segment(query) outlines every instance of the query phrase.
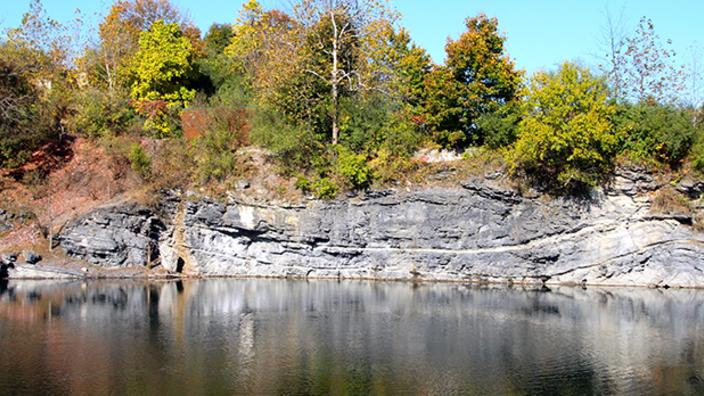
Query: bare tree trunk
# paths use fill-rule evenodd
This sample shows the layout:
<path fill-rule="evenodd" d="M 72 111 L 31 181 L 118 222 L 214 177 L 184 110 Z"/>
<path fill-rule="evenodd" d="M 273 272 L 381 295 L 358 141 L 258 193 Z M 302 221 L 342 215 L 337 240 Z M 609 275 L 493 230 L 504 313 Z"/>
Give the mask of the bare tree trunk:
<path fill-rule="evenodd" d="M 331 111 L 332 127 L 332 141 L 333 145 L 337 145 L 339 137 L 338 112 L 338 99 L 339 93 L 337 84 L 332 84 L 332 107 Z"/>
<path fill-rule="evenodd" d="M 332 127 L 332 144 L 337 146 L 339 137 L 338 112 L 339 89 L 338 86 L 339 81 L 338 78 L 338 50 L 339 42 L 338 29 L 334 13 L 330 12 L 334 33 L 333 42 L 332 59 L 331 85 L 332 107 L 331 111 Z"/>

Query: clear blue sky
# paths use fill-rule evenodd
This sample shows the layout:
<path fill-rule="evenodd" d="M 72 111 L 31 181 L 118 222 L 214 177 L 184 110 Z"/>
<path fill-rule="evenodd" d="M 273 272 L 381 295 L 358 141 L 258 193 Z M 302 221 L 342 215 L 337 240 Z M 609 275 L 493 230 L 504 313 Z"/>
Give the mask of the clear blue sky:
<path fill-rule="evenodd" d="M 403 16 L 402 24 L 408 28 L 417 43 L 428 50 L 437 62 L 442 62 L 444 55 L 444 47 L 447 37 L 456 37 L 464 30 L 463 19 L 481 12 L 498 17 L 501 29 L 507 34 L 509 54 L 517 61 L 519 66 L 530 72 L 540 69 L 550 69 L 564 60 L 579 60 L 591 66 L 597 63 L 595 56 L 599 54 L 598 46 L 607 7 L 616 16 L 624 10 L 624 20 L 628 31 L 633 30 L 640 16 L 648 16 L 654 20 L 657 31 L 661 37 L 672 39 L 676 50 L 681 54 L 683 63 L 691 63 L 690 46 L 697 44 L 700 54 L 704 54 L 704 0 L 473 0 L 391 0 Z M 204 32 L 212 22 L 232 22 L 236 16 L 242 0 L 173 0 Z M 88 14 L 105 11 L 111 5 L 111 0 L 43 0 L 50 15 L 59 20 L 66 20 L 72 16 L 74 9 L 79 8 Z M 0 0 L 0 26 L 7 27 L 17 25 L 30 0 Z M 289 0 L 261 0 L 267 6 L 284 6 Z"/>

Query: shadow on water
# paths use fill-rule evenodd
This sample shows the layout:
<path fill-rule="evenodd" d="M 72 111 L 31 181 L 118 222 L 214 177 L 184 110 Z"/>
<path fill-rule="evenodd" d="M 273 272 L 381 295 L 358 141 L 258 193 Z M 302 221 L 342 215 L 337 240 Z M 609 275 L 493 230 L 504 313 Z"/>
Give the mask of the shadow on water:
<path fill-rule="evenodd" d="M 8 280 L 6 279 L 0 278 L 0 298 L 8 289 Z"/>
<path fill-rule="evenodd" d="M 103 393 L 178 394 L 203 393 L 248 394 L 488 393 L 511 394 L 637 394 L 652 393 L 699 394 L 704 391 L 701 372 L 704 355 L 704 293 L 698 291 L 556 288 L 552 290 L 396 283 L 242 280 L 181 281 L 163 282 L 0 282 L 0 349 L 8 355 L 0 361 L 0 388 L 11 393 L 61 393 L 69 383 L 73 393 Z M 36 386 L 36 373 L 41 371 L 47 380 Z"/>

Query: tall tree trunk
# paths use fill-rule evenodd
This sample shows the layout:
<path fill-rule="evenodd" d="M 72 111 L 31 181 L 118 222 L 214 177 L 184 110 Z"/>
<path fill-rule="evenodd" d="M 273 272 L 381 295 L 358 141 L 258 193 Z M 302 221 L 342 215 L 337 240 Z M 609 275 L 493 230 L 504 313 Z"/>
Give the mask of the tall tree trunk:
<path fill-rule="evenodd" d="M 337 145 L 339 137 L 338 112 L 338 96 L 339 94 L 337 84 L 333 84 L 332 89 L 332 107 L 331 111 L 332 129 L 332 141 L 333 145 Z"/>
<path fill-rule="evenodd" d="M 331 13 L 331 17 L 333 28 L 333 42 L 332 40 L 333 47 L 331 56 L 332 56 L 331 87 L 332 107 L 331 111 L 332 131 L 332 144 L 337 146 L 339 137 L 338 112 L 339 89 L 338 84 L 339 84 L 338 73 L 338 54 L 339 40 L 337 24 L 335 20 L 334 13 Z"/>

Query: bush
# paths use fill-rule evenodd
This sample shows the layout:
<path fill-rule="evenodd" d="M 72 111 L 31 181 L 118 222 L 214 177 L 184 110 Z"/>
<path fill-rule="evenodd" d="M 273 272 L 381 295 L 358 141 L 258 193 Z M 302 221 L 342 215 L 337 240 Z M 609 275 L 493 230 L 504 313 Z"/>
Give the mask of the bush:
<path fill-rule="evenodd" d="M 96 89 L 90 89 L 79 96 L 76 110 L 68 122 L 71 129 L 88 137 L 95 138 L 123 133 L 131 129 L 131 126 L 138 121 L 136 113 L 129 107 L 129 98 L 124 94 L 117 92 L 112 95 Z"/>
<path fill-rule="evenodd" d="M 697 132 L 693 122 L 694 117 L 688 110 L 653 104 L 621 105 L 615 120 L 616 128 L 622 140 L 622 149 L 629 158 L 639 161 L 656 161 L 677 167 L 688 154 L 696 136 Z"/>
<path fill-rule="evenodd" d="M 144 179 L 148 179 L 151 174 L 151 159 L 139 143 L 134 143 L 131 147 L 128 156 L 129 161 L 132 169 L 139 175 Z"/>
<path fill-rule="evenodd" d="M 361 188 L 366 187 L 370 183 L 372 174 L 368 166 L 367 167 L 366 155 L 362 154 L 356 154 L 345 148 L 338 145 L 337 156 L 334 166 L 333 172 L 342 178 L 344 183 L 349 185 L 354 188 Z"/>
<path fill-rule="evenodd" d="M 508 158 L 514 173 L 523 172 L 531 179 L 546 188 L 560 190 L 571 190 L 595 185 L 604 179 L 606 173 L 611 169 L 617 141 L 610 120 L 615 111 L 615 107 L 607 102 L 607 88 L 604 80 L 593 77 L 589 71 L 572 64 L 564 63 L 557 73 L 537 73 L 532 79 L 525 105 L 525 117 L 519 124 L 518 139 Z"/>
<path fill-rule="evenodd" d="M 285 118 L 268 108 L 261 108 L 256 111 L 253 121 L 250 137 L 251 142 L 264 148 L 271 150 L 275 158 L 282 167 L 283 173 L 289 174 L 312 169 L 319 165 L 325 153 L 325 146 L 315 138 L 313 131 L 303 125 L 294 125 L 286 121 Z"/>
<path fill-rule="evenodd" d="M 327 177 L 323 177 L 312 183 L 312 189 L 316 196 L 321 199 L 332 199 L 336 197 L 339 191 L 339 187 L 334 183 L 334 181 Z"/>
<path fill-rule="evenodd" d="M 372 173 L 372 178 L 376 181 L 383 183 L 402 180 L 413 170 L 414 163 L 406 156 L 395 155 L 393 152 L 386 148 L 382 148 L 377 152 L 375 157 L 369 162 L 369 167 Z"/>
<path fill-rule="evenodd" d="M 247 143 L 245 114 L 240 111 L 221 108 L 217 108 L 208 110 L 206 131 L 195 141 L 197 171 L 200 181 L 206 183 L 212 180 L 222 181 L 235 171 L 237 163 L 236 156 L 236 150 Z"/>

